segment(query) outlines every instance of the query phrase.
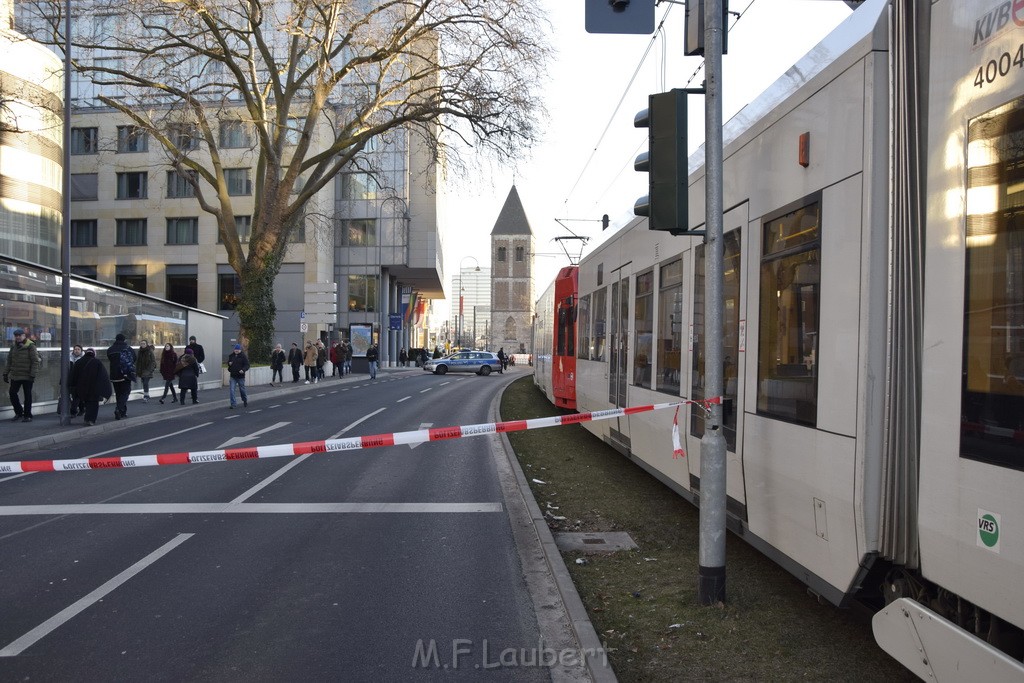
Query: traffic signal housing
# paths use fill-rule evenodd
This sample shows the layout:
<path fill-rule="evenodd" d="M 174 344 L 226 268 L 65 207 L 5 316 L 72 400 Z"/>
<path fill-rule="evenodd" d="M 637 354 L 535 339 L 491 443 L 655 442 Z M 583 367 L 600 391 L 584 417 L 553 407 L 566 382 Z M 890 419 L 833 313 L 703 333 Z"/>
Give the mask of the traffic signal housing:
<path fill-rule="evenodd" d="M 641 154 L 635 159 L 634 170 L 649 173 L 649 194 L 637 200 L 634 206 L 634 215 L 649 217 L 649 229 L 669 232 L 674 235 L 686 234 L 688 222 L 688 182 L 686 89 L 675 89 L 665 93 L 649 95 L 649 107 L 635 115 L 634 127 L 649 129 L 649 151 Z"/>

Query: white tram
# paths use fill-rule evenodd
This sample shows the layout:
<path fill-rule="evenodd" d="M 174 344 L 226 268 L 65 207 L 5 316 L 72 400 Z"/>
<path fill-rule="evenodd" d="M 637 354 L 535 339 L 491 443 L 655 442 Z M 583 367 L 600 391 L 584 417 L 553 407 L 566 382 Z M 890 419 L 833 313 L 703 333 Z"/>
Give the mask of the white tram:
<path fill-rule="evenodd" d="M 724 330 L 729 527 L 836 605 L 865 594 L 887 606 L 874 617 L 875 634 L 883 648 L 924 679 L 1024 680 L 1024 267 L 1024 0 L 868 0 L 824 41 L 726 125 L 724 162 L 725 290 Z M 577 406 L 580 411 L 665 402 L 666 395 L 703 399 L 703 240 L 649 231 L 645 220 L 635 220 L 581 261 L 578 275 Z M 699 501 L 701 414 L 695 408 L 686 416 L 685 459 L 672 459 L 671 418 L 658 411 L 584 425 L 694 503 Z M 701 229 L 704 218 L 704 168 L 700 152 L 690 162 L 690 228 Z"/>

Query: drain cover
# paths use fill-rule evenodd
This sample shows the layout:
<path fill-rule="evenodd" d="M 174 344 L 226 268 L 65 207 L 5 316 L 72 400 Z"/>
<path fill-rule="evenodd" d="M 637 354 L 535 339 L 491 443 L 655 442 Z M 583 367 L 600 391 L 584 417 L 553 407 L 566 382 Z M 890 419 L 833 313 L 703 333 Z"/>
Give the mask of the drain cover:
<path fill-rule="evenodd" d="M 588 532 L 559 532 L 554 534 L 555 541 L 558 548 L 563 551 L 574 550 L 584 550 L 588 552 L 611 552 L 638 548 L 627 532 L 606 532 L 602 533 Z"/>

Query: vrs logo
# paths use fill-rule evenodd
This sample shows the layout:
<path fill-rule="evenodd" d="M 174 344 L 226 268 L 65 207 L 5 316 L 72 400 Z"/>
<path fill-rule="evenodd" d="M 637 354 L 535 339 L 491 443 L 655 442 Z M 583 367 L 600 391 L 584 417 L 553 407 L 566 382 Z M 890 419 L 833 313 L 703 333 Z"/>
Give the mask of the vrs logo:
<path fill-rule="evenodd" d="M 980 509 L 978 511 L 978 530 L 977 545 L 999 553 L 999 542 L 1001 515 Z"/>
<path fill-rule="evenodd" d="M 973 48 L 985 42 L 1008 26 L 1011 19 L 1017 27 L 1024 27 L 1024 0 L 1007 0 L 976 20 L 973 42 Z"/>

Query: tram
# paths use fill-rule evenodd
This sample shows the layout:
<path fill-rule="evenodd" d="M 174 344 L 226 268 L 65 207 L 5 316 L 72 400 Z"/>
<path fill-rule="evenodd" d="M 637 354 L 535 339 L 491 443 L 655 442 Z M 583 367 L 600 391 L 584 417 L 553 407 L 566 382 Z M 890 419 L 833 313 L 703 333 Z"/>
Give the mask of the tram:
<path fill-rule="evenodd" d="M 878 603 L 873 628 L 880 647 L 924 679 L 1024 680 L 1024 265 L 1024 3 L 1001 0 L 866 0 L 842 25 L 724 127 L 724 395 L 729 529 L 806 583 L 813 593 L 841 607 L 861 598 Z M 581 261 L 577 272 L 575 402 L 580 412 L 704 397 L 704 240 L 650 231 L 644 218 L 622 227 Z M 691 406 L 684 435 L 686 458 L 672 458 L 671 421 L 655 411 L 581 424 L 694 504 L 699 504 L 702 412 Z M 704 227 L 704 150 L 690 158 L 689 229 Z M 555 321 L 554 304 L 569 297 L 564 291 L 538 302 L 538 320 Z M 535 380 L 556 404 L 552 371 Z M 537 326 L 554 347 L 554 328 Z"/>

